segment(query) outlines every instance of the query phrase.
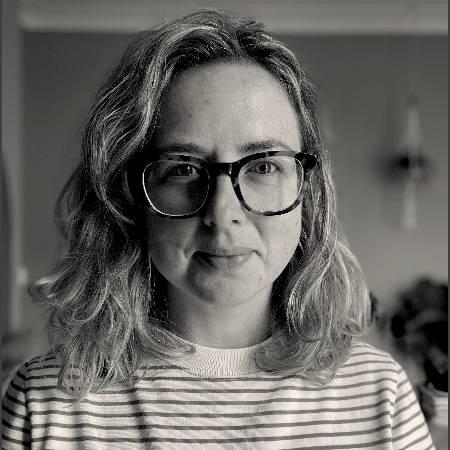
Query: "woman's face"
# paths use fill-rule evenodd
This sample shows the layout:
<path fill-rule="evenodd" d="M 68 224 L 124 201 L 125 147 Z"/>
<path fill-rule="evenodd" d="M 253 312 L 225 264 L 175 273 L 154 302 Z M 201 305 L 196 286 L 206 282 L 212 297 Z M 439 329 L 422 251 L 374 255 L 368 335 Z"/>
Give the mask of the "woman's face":
<path fill-rule="evenodd" d="M 187 301 L 226 306 L 258 301 L 269 301 L 273 283 L 289 262 L 298 244 L 301 225 L 301 207 L 283 215 L 262 216 L 251 213 L 242 207 L 233 189 L 230 176 L 219 174 L 215 188 L 201 214 L 188 219 L 169 219 L 156 216 L 149 207 L 147 217 L 149 251 L 152 262 L 168 283 L 168 298 L 181 297 Z M 249 154 L 249 144 L 254 144 L 250 153 L 267 150 L 267 142 L 271 142 L 272 150 L 291 149 L 296 152 L 301 150 L 297 117 L 285 91 L 269 72 L 259 66 L 247 64 L 223 63 L 203 66 L 185 71 L 173 82 L 162 104 L 159 130 L 152 151 L 174 152 L 217 162 L 233 162 Z"/>

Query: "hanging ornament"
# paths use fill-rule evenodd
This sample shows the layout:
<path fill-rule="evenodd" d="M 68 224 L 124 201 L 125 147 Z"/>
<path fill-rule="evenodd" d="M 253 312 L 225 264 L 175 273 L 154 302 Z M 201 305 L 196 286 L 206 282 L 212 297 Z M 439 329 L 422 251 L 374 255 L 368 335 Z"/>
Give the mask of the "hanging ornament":
<path fill-rule="evenodd" d="M 428 175 L 429 162 L 424 155 L 419 107 L 419 101 L 417 92 L 419 92 L 417 50 L 417 36 L 411 36 L 409 40 L 408 69 L 407 77 L 409 93 L 407 99 L 403 127 L 398 147 L 398 153 L 394 160 L 393 164 L 397 178 L 400 178 L 403 184 L 402 203 L 400 221 L 402 227 L 407 230 L 411 230 L 417 227 L 418 223 L 417 191 L 418 186 L 425 181 Z"/>
<path fill-rule="evenodd" d="M 403 182 L 404 186 L 403 191 L 403 200 L 401 216 L 401 224 L 404 229 L 411 230 L 417 227 L 417 184 L 424 180 L 425 172 L 425 160 L 421 153 L 422 142 L 418 102 L 416 96 L 410 96 L 407 103 L 403 133 L 400 144 L 401 154 L 397 161 L 398 166 L 403 172 Z"/>

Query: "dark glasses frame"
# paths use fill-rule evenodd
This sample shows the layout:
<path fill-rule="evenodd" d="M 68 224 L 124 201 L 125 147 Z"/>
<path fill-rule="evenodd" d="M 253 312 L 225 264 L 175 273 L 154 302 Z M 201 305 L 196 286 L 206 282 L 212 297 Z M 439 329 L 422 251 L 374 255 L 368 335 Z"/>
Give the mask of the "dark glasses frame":
<path fill-rule="evenodd" d="M 160 155 L 147 161 L 141 177 L 142 186 L 146 200 L 154 213 L 160 217 L 177 219 L 190 218 L 198 215 L 207 203 L 211 190 L 211 178 L 222 174 L 230 176 L 235 193 L 241 204 L 249 211 L 258 215 L 268 216 L 281 215 L 289 212 L 296 208 L 301 202 L 304 180 L 308 173 L 316 166 L 318 158 L 315 154 L 300 152 L 295 153 L 288 151 L 267 151 L 252 154 L 234 162 L 228 163 L 210 162 L 200 158 L 186 155 L 174 155 L 170 154 Z M 255 160 L 273 156 L 290 156 L 296 159 L 301 165 L 304 171 L 302 185 L 295 201 L 289 207 L 279 211 L 270 211 L 262 212 L 252 209 L 246 202 L 243 196 L 240 188 L 238 179 L 241 168 L 248 163 Z M 202 203 L 194 212 L 187 214 L 181 214 L 177 215 L 164 213 L 158 210 L 152 203 L 147 192 L 145 185 L 146 171 L 152 164 L 159 161 L 169 161 L 192 162 L 206 169 L 208 176 L 208 188 Z"/>

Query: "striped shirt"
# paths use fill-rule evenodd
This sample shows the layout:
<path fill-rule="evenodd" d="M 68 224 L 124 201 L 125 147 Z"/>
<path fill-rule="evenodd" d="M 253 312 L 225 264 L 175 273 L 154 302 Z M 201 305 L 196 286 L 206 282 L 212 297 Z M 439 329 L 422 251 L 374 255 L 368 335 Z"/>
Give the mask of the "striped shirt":
<path fill-rule="evenodd" d="M 137 448 L 168 449 L 302 449 L 330 450 L 347 449 L 402 449 L 425 450 L 434 449 L 425 421 L 412 388 L 403 369 L 386 353 L 364 343 L 354 343 L 348 359 L 339 370 L 334 380 L 326 386 L 319 386 L 299 375 L 263 372 L 257 368 L 253 358 L 258 346 L 241 349 L 218 349 L 196 346 L 196 352 L 181 363 L 153 360 L 143 379 L 133 386 L 114 385 L 98 393 L 90 393 L 82 403 L 74 404 L 70 395 L 56 389 L 59 366 L 55 356 L 32 359 L 21 367 L 11 382 L 3 401 L 3 448 L 70 449 L 124 449 Z"/>

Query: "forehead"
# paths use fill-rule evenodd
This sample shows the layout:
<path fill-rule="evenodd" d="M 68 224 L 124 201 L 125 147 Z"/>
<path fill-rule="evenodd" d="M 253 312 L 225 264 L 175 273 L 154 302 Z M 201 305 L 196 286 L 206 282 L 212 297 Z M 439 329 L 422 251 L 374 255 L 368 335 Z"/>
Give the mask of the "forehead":
<path fill-rule="evenodd" d="M 211 150 L 220 148 L 229 150 L 247 145 L 253 141 L 283 139 L 287 145 L 298 151 L 300 145 L 298 119 L 294 108 L 283 85 L 269 72 L 256 64 L 244 63 L 214 63 L 187 70 L 183 72 L 174 80 L 161 104 L 160 123 L 156 138 L 157 145 L 164 146 L 173 142 L 193 143 Z"/>

